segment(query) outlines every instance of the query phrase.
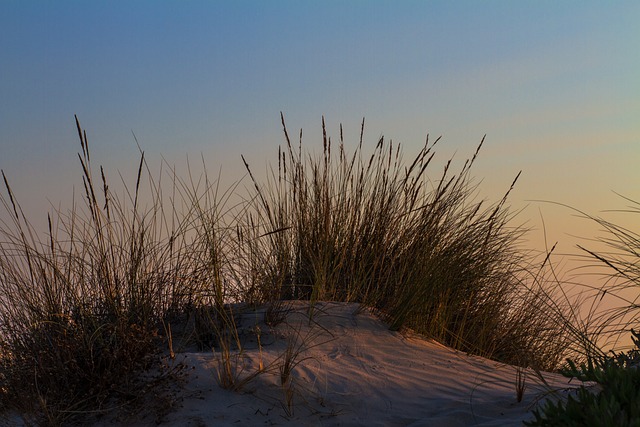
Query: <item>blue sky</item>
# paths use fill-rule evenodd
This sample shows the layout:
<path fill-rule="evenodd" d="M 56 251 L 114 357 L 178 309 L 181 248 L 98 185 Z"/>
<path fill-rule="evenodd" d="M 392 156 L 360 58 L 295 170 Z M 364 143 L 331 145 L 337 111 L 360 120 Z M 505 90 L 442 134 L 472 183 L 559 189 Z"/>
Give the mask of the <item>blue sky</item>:
<path fill-rule="evenodd" d="M 204 156 L 211 171 L 221 167 L 224 178 L 231 180 L 242 176 L 241 153 L 261 171 L 283 141 L 279 117 L 282 110 L 292 133 L 303 127 L 307 147 L 318 147 L 321 141 L 320 117 L 325 116 L 330 135 L 337 139 L 339 123 L 344 124 L 346 140 L 356 144 L 361 118 L 366 117 L 365 140 L 371 148 L 381 135 L 404 144 L 407 156 L 423 144 L 425 135 L 443 136 L 441 161 L 453 154 L 461 161 L 472 153 L 484 134 L 488 136 L 476 170 L 481 196 L 497 201 L 520 169 L 523 175 L 511 199 L 515 209 L 527 206 L 519 218 L 540 229 L 539 210 L 543 212 L 551 241 L 561 240 L 568 250 L 574 243 L 569 234 L 591 234 L 564 209 L 527 201 L 537 199 L 562 202 L 593 213 L 626 206 L 611 190 L 639 201 L 640 167 L 640 2 L 542 1 L 43 1 L 4 0 L 0 5 L 0 164 L 30 216 L 46 218 L 47 204 L 68 200 L 72 187 L 82 185 L 76 153 L 79 149 L 73 117 L 76 113 L 89 134 L 94 162 L 130 177 L 137 165 L 137 151 L 132 130 L 150 159 L 158 163 L 161 155 L 179 166 L 188 158 Z M 534 245 L 541 245 L 541 231 L 531 237 Z"/>

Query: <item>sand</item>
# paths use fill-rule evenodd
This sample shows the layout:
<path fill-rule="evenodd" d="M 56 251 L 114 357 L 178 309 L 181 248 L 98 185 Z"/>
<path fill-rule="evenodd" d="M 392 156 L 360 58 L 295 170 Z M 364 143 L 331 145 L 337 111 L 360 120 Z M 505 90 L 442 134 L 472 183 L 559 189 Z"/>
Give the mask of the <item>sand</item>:
<path fill-rule="evenodd" d="M 284 321 L 273 327 L 264 324 L 264 309 L 241 316 L 240 329 L 244 352 L 233 359 L 234 372 L 241 387 L 237 390 L 222 389 L 218 383 L 221 353 L 183 348 L 167 363 L 183 367 L 180 378 L 165 394 L 166 399 L 149 396 L 146 403 L 133 414 L 107 415 L 94 425 L 100 426 L 126 425 L 134 426 L 335 426 L 519 426 L 532 416 L 530 411 L 548 395 L 549 389 L 569 390 L 575 386 L 559 374 L 544 373 L 545 385 L 532 370 L 525 370 L 526 387 L 522 401 L 517 402 L 515 367 L 456 351 L 406 331 L 394 332 L 367 309 L 355 304 L 323 302 L 316 304 L 310 319 L 308 303 L 296 302 L 291 305 Z M 281 368 L 286 360 L 291 361 L 291 375 L 282 387 Z M 262 363 L 264 371 L 254 376 Z M 256 342 L 259 329 L 260 345 Z"/>
<path fill-rule="evenodd" d="M 175 358 L 188 366 L 186 377 L 173 410 L 158 421 L 165 426 L 411 426 L 518 426 L 531 417 L 530 411 L 545 395 L 547 388 L 533 371 L 526 371 L 526 388 L 523 400 L 517 403 L 516 386 L 516 368 L 479 357 L 467 355 L 413 334 L 390 331 L 384 323 L 370 312 L 356 304 L 318 303 L 309 322 L 308 303 L 295 303 L 285 321 L 271 330 L 261 322 L 263 315 L 259 312 L 244 318 L 243 325 L 254 323 L 246 341 L 244 355 L 238 358 L 238 368 L 245 368 L 238 378 L 245 378 L 258 369 L 261 359 L 266 371 L 249 381 L 236 391 L 224 390 L 217 383 L 220 353 L 204 352 L 189 352 L 180 354 Z M 282 387 L 280 371 L 288 341 L 297 344 L 288 348 L 301 351 L 294 360 L 291 379 L 286 388 Z M 544 374 L 548 385 L 558 389 L 569 388 L 568 379 L 556 374 Z M 255 325 L 260 327 L 262 354 L 255 342 Z M 128 423 L 151 424 L 151 420 L 142 418 Z"/>

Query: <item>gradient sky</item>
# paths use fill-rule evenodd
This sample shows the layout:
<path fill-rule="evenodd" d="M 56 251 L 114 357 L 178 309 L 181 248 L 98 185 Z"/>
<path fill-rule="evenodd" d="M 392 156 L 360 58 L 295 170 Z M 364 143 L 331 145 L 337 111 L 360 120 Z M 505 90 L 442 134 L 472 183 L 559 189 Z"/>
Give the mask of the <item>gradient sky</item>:
<path fill-rule="evenodd" d="M 546 221 L 548 242 L 560 241 L 564 251 L 571 251 L 577 235 L 592 238 L 591 224 L 576 219 L 568 209 L 529 201 L 539 199 L 561 202 L 594 214 L 627 206 L 613 191 L 640 201 L 640 2 L 636 1 L 214 1 L 42 1 L 5 0 L 0 3 L 0 162 L 29 216 L 45 219 L 48 205 L 67 201 L 73 186 L 81 187 L 74 113 L 88 132 L 93 161 L 129 177 L 136 171 L 138 156 L 132 130 L 151 161 L 158 163 L 161 155 L 179 166 L 203 154 L 211 171 L 221 167 L 226 180 L 243 176 L 241 153 L 261 171 L 283 141 L 279 116 L 282 110 L 292 133 L 303 127 L 307 146 L 318 147 L 321 142 L 321 118 L 324 114 L 330 135 L 337 140 L 339 123 L 343 123 L 348 143 L 357 143 L 361 118 L 366 117 L 365 143 L 371 149 L 381 135 L 404 144 L 407 157 L 423 145 L 425 135 L 442 136 L 440 160 L 454 154 L 459 162 L 471 155 L 484 134 L 488 135 L 475 172 L 481 196 L 497 202 L 520 169 L 523 174 L 510 200 L 514 209 L 525 208 L 518 218 L 536 229 L 531 236 L 532 246 L 542 247 L 540 211 Z M 628 221 L 628 215 L 613 218 Z"/>

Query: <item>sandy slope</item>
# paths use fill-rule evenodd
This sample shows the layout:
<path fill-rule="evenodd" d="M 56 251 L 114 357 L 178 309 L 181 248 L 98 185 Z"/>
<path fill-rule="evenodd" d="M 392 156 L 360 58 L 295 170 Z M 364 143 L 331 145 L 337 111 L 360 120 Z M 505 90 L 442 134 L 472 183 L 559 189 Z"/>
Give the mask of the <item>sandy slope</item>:
<path fill-rule="evenodd" d="M 294 426 L 497 426 L 519 425 L 530 416 L 528 412 L 544 389 L 533 373 L 528 372 L 527 387 L 523 403 L 516 402 L 515 381 L 515 368 L 455 351 L 433 342 L 390 331 L 378 318 L 354 304 L 322 303 L 317 305 L 310 324 L 305 304 L 296 303 L 284 323 L 271 330 L 260 322 L 263 317 L 261 313 L 244 316 L 244 326 L 257 324 L 261 327 L 262 359 L 267 371 L 246 384 L 240 392 L 221 389 L 215 381 L 219 354 L 191 352 L 177 356 L 190 367 L 176 407 L 160 421 L 166 426 L 271 425 Z M 288 408 L 278 369 L 287 346 L 287 337 L 303 347 L 293 371 L 292 405 Z M 241 378 L 257 370 L 261 354 L 254 343 L 256 333 L 250 333 L 239 365 L 244 367 Z M 555 387 L 567 387 L 567 379 L 549 373 L 548 382 Z M 127 421 L 141 426 L 150 423 L 149 418 Z"/>

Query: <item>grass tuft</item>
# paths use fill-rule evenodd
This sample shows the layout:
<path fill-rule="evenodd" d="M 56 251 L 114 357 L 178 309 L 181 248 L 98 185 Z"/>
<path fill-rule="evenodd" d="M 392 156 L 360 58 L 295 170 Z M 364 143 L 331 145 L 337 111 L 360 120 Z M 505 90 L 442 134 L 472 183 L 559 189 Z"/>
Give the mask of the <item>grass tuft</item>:
<path fill-rule="evenodd" d="M 0 293 L 2 300 L 0 311 L 0 401 L 5 409 L 16 410 L 38 425 L 62 425 L 91 414 L 99 415 L 141 397 L 145 389 L 135 385 L 140 373 L 149 369 L 164 369 L 160 351 L 163 340 L 174 340 L 164 335 L 164 323 L 176 309 L 184 311 L 194 305 L 222 301 L 226 296 L 218 281 L 222 263 L 215 252 L 218 236 L 200 232 L 203 206 L 192 204 L 186 212 L 179 212 L 175 196 L 168 211 L 159 185 L 151 178 L 143 151 L 140 156 L 135 185 L 132 190 L 125 186 L 123 198 L 111 190 L 104 168 L 96 177 L 91 164 L 87 135 L 75 118 L 81 145 L 79 156 L 84 191 L 81 202 L 73 205 L 69 212 L 58 211 L 48 215 L 47 238 L 41 239 L 23 211 L 3 171 L 6 196 L 0 198 L 8 219 L 0 223 Z M 219 223 L 207 221 L 206 231 L 215 230 Z M 174 197 L 181 182 L 174 179 L 172 191 Z M 143 194 L 143 183 L 148 183 L 151 194 Z M 207 205 L 206 212 L 215 212 L 217 206 Z M 203 254 L 199 249 L 206 246 L 209 250 Z"/>
<path fill-rule="evenodd" d="M 323 119 L 323 151 L 317 157 L 303 150 L 302 137 L 294 148 L 282 116 L 286 146 L 278 150 L 278 165 L 265 184 L 259 183 L 245 159 L 245 165 L 254 185 L 254 205 L 246 222 L 257 236 L 251 249 L 255 262 L 253 270 L 265 273 L 255 281 L 262 295 L 282 299 L 327 300 L 359 302 L 375 307 L 387 316 L 392 329 L 408 327 L 458 349 L 518 364 L 526 353 L 529 364 L 541 368 L 554 367 L 562 352 L 561 326 L 551 322 L 535 304 L 547 295 L 526 285 L 526 258 L 518 249 L 525 229 L 512 226 L 514 215 L 509 212 L 506 201 L 518 178 L 519 173 L 500 201 L 492 205 L 483 200 L 476 200 L 477 188 L 471 178 L 471 171 L 485 139 L 457 173 L 452 172 L 453 159 L 449 160 L 434 180 L 428 176 L 439 140 L 429 141 L 406 163 L 401 145 L 380 138 L 372 154 L 366 155 L 363 148 L 364 121 L 357 147 L 353 153 L 348 153 L 341 134 L 336 148 L 327 134 Z"/>

